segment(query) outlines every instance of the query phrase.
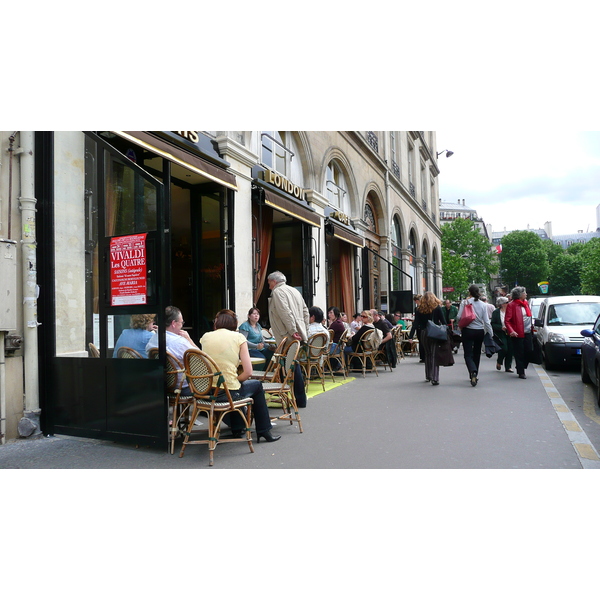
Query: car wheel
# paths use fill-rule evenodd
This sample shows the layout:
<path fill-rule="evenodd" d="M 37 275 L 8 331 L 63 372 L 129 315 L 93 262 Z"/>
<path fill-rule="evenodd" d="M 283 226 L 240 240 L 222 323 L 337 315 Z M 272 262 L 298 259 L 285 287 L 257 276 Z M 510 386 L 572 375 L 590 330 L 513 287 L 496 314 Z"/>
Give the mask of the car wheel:
<path fill-rule="evenodd" d="M 544 365 L 545 369 L 549 370 L 554 369 L 556 365 L 548 359 L 547 354 L 545 349 L 545 345 L 543 346 L 542 347 L 542 353 L 544 361 Z"/>
<path fill-rule="evenodd" d="M 588 372 L 585 365 L 585 361 L 583 355 L 581 357 L 581 378 L 582 382 L 587 384 L 591 383 L 591 378 Z"/>
<path fill-rule="evenodd" d="M 600 367 L 596 365 L 596 397 L 598 405 L 600 406 Z"/>

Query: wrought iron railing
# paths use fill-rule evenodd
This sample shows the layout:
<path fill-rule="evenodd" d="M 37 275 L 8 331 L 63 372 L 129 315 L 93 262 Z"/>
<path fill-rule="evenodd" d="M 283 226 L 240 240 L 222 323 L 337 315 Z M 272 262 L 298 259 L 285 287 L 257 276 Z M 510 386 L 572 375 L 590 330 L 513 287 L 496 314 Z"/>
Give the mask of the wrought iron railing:
<path fill-rule="evenodd" d="M 368 130 L 367 135 L 367 141 L 372 148 L 373 148 L 376 153 L 378 153 L 378 139 L 377 135 L 373 132 Z"/>

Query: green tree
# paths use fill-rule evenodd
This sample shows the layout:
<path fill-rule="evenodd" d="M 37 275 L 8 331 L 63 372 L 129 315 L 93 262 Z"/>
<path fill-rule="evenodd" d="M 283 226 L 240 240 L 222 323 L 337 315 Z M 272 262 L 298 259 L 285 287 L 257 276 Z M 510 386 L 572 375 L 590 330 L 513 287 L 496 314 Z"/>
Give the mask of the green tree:
<path fill-rule="evenodd" d="M 465 258 L 447 250 L 442 247 L 441 253 L 443 269 L 443 287 L 453 287 L 455 291 L 444 293 L 444 296 L 452 300 L 457 300 L 464 295 L 470 283 L 468 264 Z"/>
<path fill-rule="evenodd" d="M 473 282 L 482 283 L 489 287 L 491 275 L 497 271 L 497 259 L 490 242 L 480 231 L 472 220 L 460 218 L 441 226 L 442 262 L 444 287 L 455 287 L 455 292 L 447 297 L 455 299 L 464 294 L 469 284 Z"/>
<path fill-rule="evenodd" d="M 600 238 L 593 238 L 585 243 L 578 255 L 581 262 L 581 292 L 584 294 L 600 295 Z"/>
<path fill-rule="evenodd" d="M 567 247 L 566 252 L 569 254 L 576 255 L 580 253 L 583 249 L 585 245 L 586 244 L 579 242 L 577 242 Z"/>
<path fill-rule="evenodd" d="M 514 231 L 502 237 L 502 252 L 500 256 L 501 272 L 503 279 L 509 288 L 518 285 L 525 287 L 530 295 L 538 294 L 538 282 L 546 280 L 549 272 L 548 258 L 541 239 L 535 233 L 528 231 Z"/>
<path fill-rule="evenodd" d="M 569 295 L 581 293 L 581 260 L 579 254 L 563 253 L 557 256 L 551 264 L 549 277 L 550 287 L 550 293 L 554 295 Z"/>
<path fill-rule="evenodd" d="M 552 267 L 553 262 L 557 257 L 562 256 L 565 252 L 561 245 L 555 243 L 549 239 L 542 240 L 542 245 L 546 253 L 548 260 L 549 266 Z"/>

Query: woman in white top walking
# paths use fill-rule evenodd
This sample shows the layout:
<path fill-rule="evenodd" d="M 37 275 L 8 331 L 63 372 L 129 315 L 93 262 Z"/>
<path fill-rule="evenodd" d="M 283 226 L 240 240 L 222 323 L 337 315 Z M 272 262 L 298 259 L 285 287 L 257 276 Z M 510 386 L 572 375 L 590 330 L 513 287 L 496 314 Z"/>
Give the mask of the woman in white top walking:
<path fill-rule="evenodd" d="M 471 304 L 474 310 L 475 318 L 470 324 L 461 330 L 465 361 L 469 374 L 471 385 L 476 387 L 478 380 L 478 374 L 481 355 L 481 350 L 485 333 L 493 334 L 487 310 L 486 304 L 480 300 L 480 290 L 478 286 L 473 284 L 469 288 L 469 297 L 462 302 L 457 315 L 457 320 L 459 323 L 466 304 Z"/>

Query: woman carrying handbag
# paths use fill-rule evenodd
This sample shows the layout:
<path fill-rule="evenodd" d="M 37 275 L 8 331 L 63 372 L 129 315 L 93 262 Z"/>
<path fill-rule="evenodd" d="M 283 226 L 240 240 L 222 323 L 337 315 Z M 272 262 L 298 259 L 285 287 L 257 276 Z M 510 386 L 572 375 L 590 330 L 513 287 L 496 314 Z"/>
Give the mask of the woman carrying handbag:
<path fill-rule="evenodd" d="M 463 344 L 465 361 L 469 374 L 470 382 L 473 387 L 477 385 L 479 366 L 481 355 L 481 350 L 485 333 L 489 333 L 492 337 L 493 331 L 489 319 L 488 311 L 484 302 L 480 301 L 480 288 L 474 284 L 469 287 L 469 295 L 461 304 L 457 317 L 462 333 L 462 340 Z M 467 325 L 464 319 L 460 322 L 464 314 L 472 312 L 472 320 Z"/>
<path fill-rule="evenodd" d="M 425 292 L 415 312 L 415 320 L 413 327 L 421 330 L 421 342 L 424 352 L 425 374 L 426 381 L 431 381 L 432 385 L 439 385 L 439 364 L 437 354 L 437 348 L 440 341 L 435 338 L 428 335 L 429 320 L 438 325 L 443 325 L 445 331 L 446 321 L 441 306 L 441 301 L 431 292 Z"/>

